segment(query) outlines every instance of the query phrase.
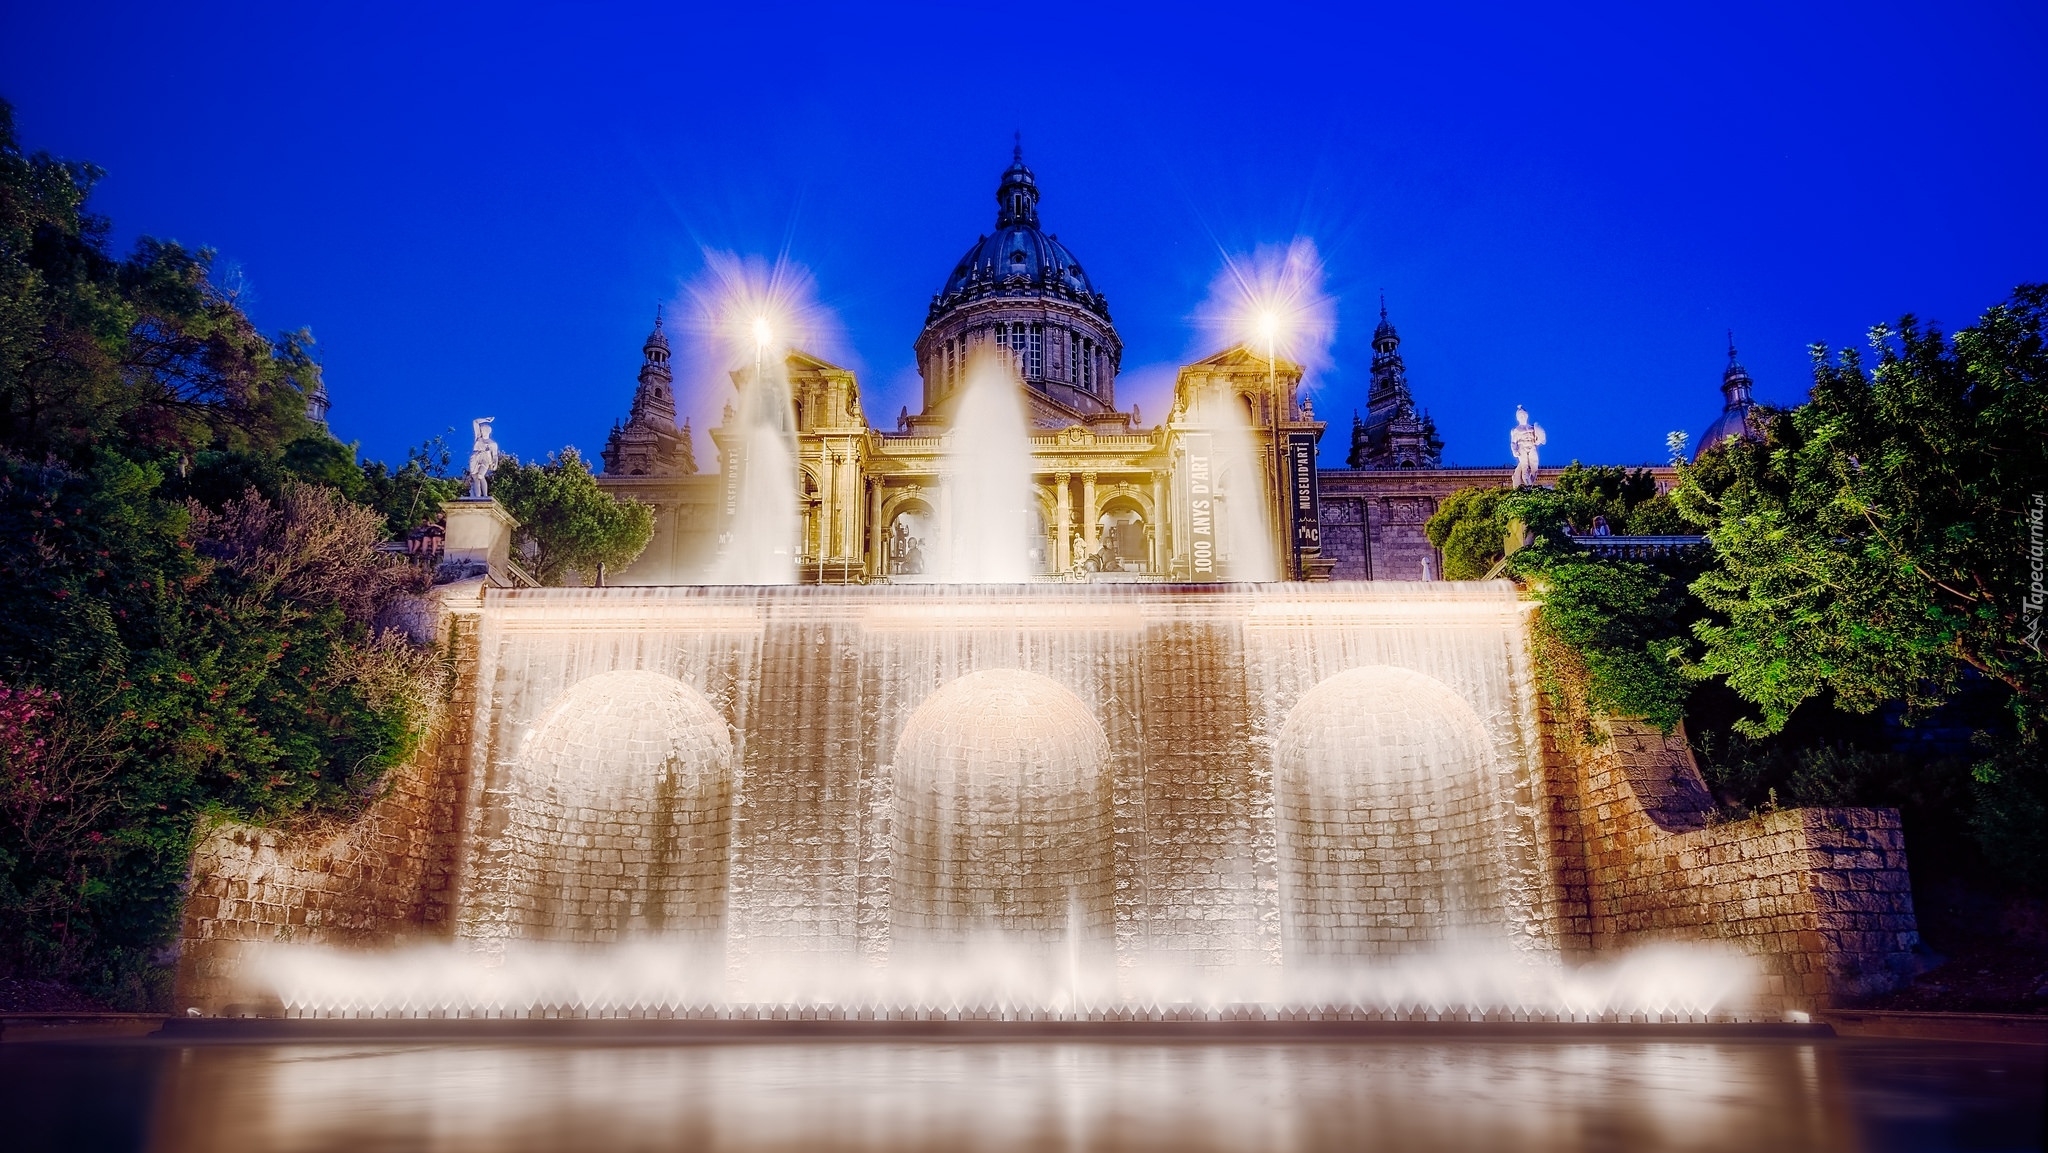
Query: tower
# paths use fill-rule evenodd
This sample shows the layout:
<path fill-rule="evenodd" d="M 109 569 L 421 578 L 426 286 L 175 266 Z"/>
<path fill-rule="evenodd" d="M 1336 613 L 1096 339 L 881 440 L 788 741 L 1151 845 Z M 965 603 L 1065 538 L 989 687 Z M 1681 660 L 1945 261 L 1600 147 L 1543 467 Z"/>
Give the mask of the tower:
<path fill-rule="evenodd" d="M 1442 446 L 1432 419 L 1425 413 L 1418 414 L 1405 375 L 1405 367 L 1398 350 L 1401 338 L 1389 319 L 1382 296 L 1379 322 L 1374 333 L 1367 411 L 1361 431 L 1356 429 L 1348 465 L 1355 469 L 1432 468 L 1440 465 Z"/>
<path fill-rule="evenodd" d="M 654 328 L 643 345 L 643 362 L 629 415 L 623 423 L 615 425 L 601 454 L 607 475 L 689 476 L 697 471 L 689 424 L 677 430 L 669 343 L 658 310 Z"/>

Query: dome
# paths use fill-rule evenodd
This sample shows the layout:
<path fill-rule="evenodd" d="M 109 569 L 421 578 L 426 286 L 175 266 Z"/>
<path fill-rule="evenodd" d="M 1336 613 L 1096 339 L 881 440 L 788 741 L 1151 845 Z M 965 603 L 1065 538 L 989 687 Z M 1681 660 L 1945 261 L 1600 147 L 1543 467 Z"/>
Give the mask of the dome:
<path fill-rule="evenodd" d="M 1747 440 L 1757 439 L 1756 432 L 1751 420 L 1751 407 L 1746 405 L 1725 410 L 1703 433 L 1695 451 L 1695 461 L 1708 450 L 1721 445 L 1731 438 Z"/>
<path fill-rule="evenodd" d="M 1108 320 L 1107 299 L 1095 290 L 1075 255 L 1055 238 L 1040 230 L 1037 206 L 1039 195 L 1033 172 L 1021 161 L 1021 147 L 1003 176 L 997 192 L 999 211 L 995 233 L 980 237 L 961 258 L 931 306 L 930 319 L 963 302 L 989 297 L 1051 297 L 1075 302 Z"/>
<path fill-rule="evenodd" d="M 1729 363 L 1723 374 L 1724 410 L 1702 435 L 1695 449 L 1694 458 L 1696 462 L 1707 450 L 1720 446 L 1731 438 L 1747 440 L 1761 439 L 1754 418 L 1755 403 L 1752 397 L 1752 378 L 1738 360 L 1731 336 L 1729 348 Z"/>

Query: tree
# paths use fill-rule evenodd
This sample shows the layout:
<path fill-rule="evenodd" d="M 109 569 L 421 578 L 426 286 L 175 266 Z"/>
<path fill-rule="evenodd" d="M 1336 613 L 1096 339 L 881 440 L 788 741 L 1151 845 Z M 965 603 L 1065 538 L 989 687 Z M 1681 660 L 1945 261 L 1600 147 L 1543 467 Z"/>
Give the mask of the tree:
<path fill-rule="evenodd" d="M 1870 334 L 1877 365 L 1867 372 L 1858 352 L 1813 348 L 1815 383 L 1808 403 L 1789 411 L 1765 412 L 1763 442 L 1720 445 L 1683 472 L 1678 505 L 1706 527 L 1720 560 L 1691 586 L 1714 615 L 1693 627 L 1704 647 L 1697 674 L 1722 678 L 1761 714 L 1741 721 L 1741 730 L 1755 735 L 1781 730 L 1795 707 L 1824 693 L 1844 709 L 1866 713 L 1894 699 L 1921 713 L 1952 697 L 1965 669 L 2005 688 L 2018 726 L 2035 730 L 2043 714 L 2048 665 L 2029 633 L 2028 589 L 2039 578 L 2027 533 L 2029 504 L 2048 488 L 2048 285 L 2029 285 L 1950 339 L 1909 317 Z"/>
<path fill-rule="evenodd" d="M 1496 570 L 1520 583 L 1541 606 L 1535 626 L 1576 653 L 1587 669 L 1589 700 L 1607 713 L 1642 719 L 1669 731 L 1682 717 L 1690 686 L 1681 663 L 1691 605 L 1679 580 L 1651 565 L 1597 558 L 1571 540 L 1570 530 L 1610 511 L 1618 521 L 1658 499 L 1649 474 L 1621 469 L 1589 469 L 1574 462 L 1554 489 L 1465 488 L 1446 499 L 1424 529 L 1432 543 L 1443 551 L 1445 579 L 1479 579 Z M 1510 557 L 1505 553 L 1509 537 L 1526 542 Z"/>
<path fill-rule="evenodd" d="M 515 549 L 537 580 L 550 585 L 561 583 L 572 571 L 585 579 L 601 580 L 605 568 L 627 565 L 644 550 L 652 536 L 652 510 L 635 500 L 619 500 L 602 489 L 575 448 L 568 446 L 541 462 L 525 464 L 508 457 L 491 478 L 491 492 L 521 524 L 515 535 Z"/>
<path fill-rule="evenodd" d="M 0 585 L 0 888 L 0 968 L 62 978 L 120 1004 L 161 1004 L 170 979 L 160 950 L 176 927 L 194 838 L 208 813 L 264 823 L 349 815 L 378 793 L 384 773 L 413 749 L 439 687 L 437 654 L 373 623 L 387 602 L 417 588 L 422 572 L 374 550 L 390 516 L 349 499 L 381 497 L 382 470 L 358 468 L 354 451 L 305 418 L 305 395 L 320 379 L 305 332 L 263 338 L 214 272 L 211 253 L 144 238 L 126 260 L 109 254 L 107 221 L 85 210 L 97 169 L 19 150 L 8 105 L 0 101 Z"/>
<path fill-rule="evenodd" d="M 1482 578 L 1503 558 L 1506 523 L 1499 515 L 1501 503 L 1509 494 L 1508 488 L 1473 488 L 1458 490 L 1443 501 L 1425 526 L 1425 533 L 1431 544 L 1443 553 L 1443 578 L 1449 580 L 1474 580 Z"/>
<path fill-rule="evenodd" d="M 440 514 L 441 505 L 461 494 L 463 482 L 449 473 L 453 453 L 444 436 L 438 435 L 408 450 L 406 462 L 395 471 L 379 460 L 362 464 L 363 486 L 361 500 L 385 514 L 388 534 L 398 539 Z"/>
<path fill-rule="evenodd" d="M 0 447 L 38 461 L 49 455 L 86 466 L 99 446 L 119 444 L 131 455 L 183 454 L 212 449 L 273 451 L 313 430 L 305 415 L 305 396 L 320 380 L 303 330 L 266 340 L 213 275 L 213 253 L 144 237 L 125 260 L 108 252 L 108 222 L 84 208 L 100 170 L 90 165 L 22 153 L 15 135 L 11 106 L 0 100 Z"/>

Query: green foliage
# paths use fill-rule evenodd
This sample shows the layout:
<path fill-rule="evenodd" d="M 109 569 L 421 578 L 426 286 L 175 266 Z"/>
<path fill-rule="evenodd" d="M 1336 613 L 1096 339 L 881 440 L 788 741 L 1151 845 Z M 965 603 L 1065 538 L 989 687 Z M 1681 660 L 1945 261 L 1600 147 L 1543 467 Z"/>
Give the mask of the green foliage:
<path fill-rule="evenodd" d="M 1649 470 L 1610 466 L 1586 466 L 1575 460 L 1557 478 L 1554 491 L 1564 500 L 1568 521 L 1581 532 L 1590 532 L 1595 517 L 1605 517 L 1612 532 L 1619 536 L 1635 531 L 1630 525 L 1632 510 L 1658 496 L 1656 479 Z"/>
<path fill-rule="evenodd" d="M 1590 533 L 1596 516 L 1605 516 L 1614 535 L 1687 535 L 1693 533 L 1668 495 L 1659 493 L 1654 475 L 1647 469 L 1584 465 L 1575 461 L 1560 474 L 1553 489 L 1470 488 L 1455 492 L 1441 504 L 1424 529 L 1429 541 L 1443 553 L 1443 576 L 1448 580 L 1482 579 L 1502 559 L 1509 528 L 1516 521 L 1559 542 L 1568 531 Z"/>
<path fill-rule="evenodd" d="M 359 499 L 385 514 L 388 534 L 393 538 L 401 538 L 414 529 L 438 516 L 444 503 L 459 496 L 463 487 L 460 479 L 449 474 L 452 451 L 443 436 L 435 436 L 408 451 L 406 463 L 394 472 L 382 462 L 368 462 L 362 466 L 364 488 Z"/>
<path fill-rule="evenodd" d="M 602 489 L 576 450 L 570 446 L 538 463 L 524 464 L 510 458 L 501 463 L 491 480 L 491 494 L 522 524 L 515 536 L 515 546 L 535 578 L 548 585 L 559 584 L 572 571 L 587 579 L 598 577 L 604 568 L 627 565 L 644 550 L 652 536 L 652 510 L 635 500 L 619 500 Z"/>
<path fill-rule="evenodd" d="M 1992 867 L 2037 889 L 2048 888 L 2048 743 L 2037 727 L 2004 740 L 1987 733 L 1981 740 L 1986 755 L 1970 767 L 1974 803 L 1970 824 Z"/>
<path fill-rule="evenodd" d="M 1575 652 L 1587 667 L 1589 696 L 1596 707 L 1613 714 L 1644 719 L 1669 731 L 1682 717 L 1690 685 L 1681 672 L 1688 604 L 1682 587 L 1666 573 L 1645 564 L 1597 559 L 1570 541 L 1568 528 L 1589 523 L 1594 510 L 1609 509 L 1617 521 L 1657 500 L 1654 480 L 1642 470 L 1589 469 L 1574 463 L 1556 489 L 1465 488 L 1446 499 L 1424 529 L 1432 544 L 1443 551 L 1446 579 L 1479 579 L 1501 561 L 1511 527 L 1521 525 L 1530 543 L 1512 556 L 1503 571 L 1520 582 L 1543 607 L 1535 625 Z"/>
<path fill-rule="evenodd" d="M 0 604 L 0 682 L 60 695 L 63 720 L 47 734 L 69 751 L 37 764 L 0 757 L 0 933 L 30 962 L 116 992 L 147 969 L 150 952 L 172 928 L 196 819 L 205 811 L 261 822 L 353 810 L 374 794 L 383 771 L 407 754 L 423 728 L 433 657 L 395 638 L 372 638 L 369 620 L 384 602 L 417 581 L 411 570 L 371 552 L 382 518 L 326 489 L 293 483 L 275 506 L 252 490 L 219 513 L 163 499 L 156 471 L 103 453 L 93 475 L 0 458 L 0 576 L 15 593 Z M 64 782 L 54 790 L 27 787 L 45 777 Z"/>
<path fill-rule="evenodd" d="M 418 586 L 418 571 L 372 550 L 390 518 L 349 498 L 379 499 L 402 487 L 304 418 L 305 392 L 319 381 L 304 332 L 264 339 L 215 276 L 211 254 L 145 238 L 125 260 L 108 253 L 106 222 L 84 210 L 97 170 L 19 151 L 8 107 L 0 101 L 0 581 L 8 590 L 0 600 L 0 974 L 11 968 L 67 979 L 123 1004 L 160 1003 L 168 978 L 159 950 L 175 928 L 194 835 L 207 813 L 269 823 L 347 815 L 361 806 L 420 737 L 437 684 L 438 656 L 371 625 L 383 605 Z"/>
<path fill-rule="evenodd" d="M 22 153 L 14 133 L 11 108 L 0 101 L 0 444 L 32 460 L 51 455 L 83 465 L 100 445 L 121 444 L 142 455 L 215 449 L 275 449 L 311 430 L 304 415 L 305 393 L 318 382 L 319 369 L 309 355 L 310 336 L 300 331 L 269 340 L 257 332 L 230 293 L 216 284 L 212 253 L 144 237 L 124 260 L 108 252 L 108 223 L 83 208 L 99 171 L 91 166 Z"/>
<path fill-rule="evenodd" d="M 1509 489 L 1468 488 L 1457 491 L 1443 501 L 1424 527 L 1431 544 L 1443 553 L 1443 578 L 1450 580 L 1481 580 L 1502 557 L 1507 522 L 1498 513 Z"/>
<path fill-rule="evenodd" d="M 1910 318 L 1871 334 L 1878 366 L 1866 372 L 1860 354 L 1815 348 L 1815 384 L 1808 404 L 1767 417 L 1765 443 L 1730 443 L 1704 455 L 1712 469 L 1687 469 L 1678 504 L 1706 525 L 1721 560 L 1692 586 L 1714 615 L 1694 627 L 1705 647 L 1698 674 L 1720 677 L 1761 712 L 1741 724 L 1752 735 L 1777 731 L 1800 704 L 1826 691 L 1843 707 L 1860 713 L 1897 699 L 1921 713 L 1952 696 L 1965 666 L 2007 687 L 2019 725 L 2034 726 L 2042 714 L 2048 662 L 2028 643 L 2022 606 L 2030 581 L 2024 513 L 2028 499 L 2048 489 L 2048 286 L 2027 286 L 1949 341 Z"/>
<path fill-rule="evenodd" d="M 1683 717 L 1690 686 L 1682 670 L 1684 612 L 1688 606 L 1681 587 L 1665 574 L 1643 564 L 1603 560 L 1541 543 L 1516 554 L 1508 566 L 1542 606 L 1535 623 L 1580 655 L 1587 669 L 1589 698 L 1597 708 L 1612 715 L 1637 718 L 1670 732 Z"/>

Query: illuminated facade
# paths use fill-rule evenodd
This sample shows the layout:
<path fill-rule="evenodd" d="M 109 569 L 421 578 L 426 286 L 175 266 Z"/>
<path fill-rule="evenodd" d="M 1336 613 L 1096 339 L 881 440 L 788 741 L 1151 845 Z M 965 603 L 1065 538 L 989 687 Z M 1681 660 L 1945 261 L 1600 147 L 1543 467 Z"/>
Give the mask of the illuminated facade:
<path fill-rule="evenodd" d="M 1443 469 L 1435 425 L 1415 405 L 1398 350 L 1401 340 L 1381 307 L 1366 414 L 1355 419 L 1349 469 L 1318 470 L 1315 449 L 1326 427 L 1300 393 L 1301 367 L 1238 345 L 1179 369 L 1172 411 L 1151 425 L 1115 399 L 1123 348 L 1104 296 L 1073 252 L 1040 227 L 1038 186 L 1019 154 L 999 180 L 996 230 L 975 240 L 934 296 L 914 348 L 923 384 L 921 410 L 901 412 L 890 430 L 869 421 L 854 373 L 797 350 L 787 355 L 802 519 L 794 550 L 801 580 L 825 584 L 913 580 L 931 575 L 948 519 L 946 435 L 970 362 L 991 355 L 1004 357 L 1025 392 L 1034 508 L 1027 510 L 1030 569 L 1040 579 L 1128 581 L 1431 579 L 1442 567 L 1422 528 L 1441 500 L 1462 487 L 1503 483 L 1508 469 Z M 718 452 L 714 471 L 698 473 L 687 426 L 677 430 L 666 338 L 658 326 L 648 341 L 630 416 L 615 429 L 604 453 L 604 486 L 656 509 L 656 535 L 647 552 L 614 582 L 669 583 L 700 580 L 730 532 L 732 478 L 740 436 L 732 405 L 709 435 Z"/>

